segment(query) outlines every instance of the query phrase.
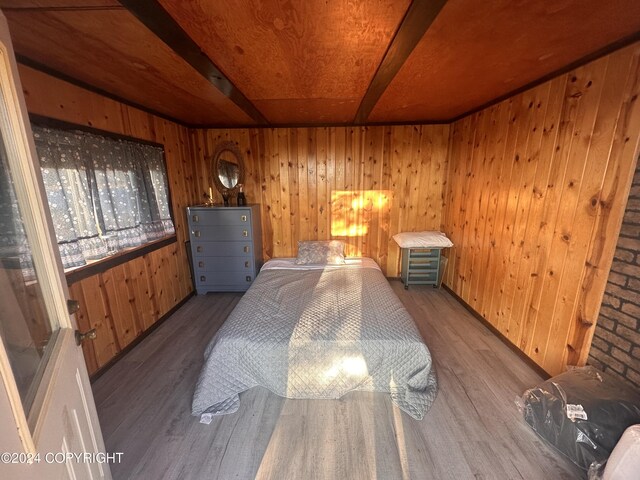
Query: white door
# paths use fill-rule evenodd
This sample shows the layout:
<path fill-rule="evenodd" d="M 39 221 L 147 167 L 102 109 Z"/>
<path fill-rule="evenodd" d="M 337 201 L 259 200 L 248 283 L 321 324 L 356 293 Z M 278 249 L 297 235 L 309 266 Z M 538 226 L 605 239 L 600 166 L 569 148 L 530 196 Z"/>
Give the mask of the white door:
<path fill-rule="evenodd" d="M 69 313 L 67 289 L 45 198 L 32 136 L 5 17 L 0 13 L 0 335 L 0 479 L 111 479 L 109 464 L 119 460 L 119 452 L 106 452 L 99 425 L 82 352 L 75 339 L 75 320 Z"/>

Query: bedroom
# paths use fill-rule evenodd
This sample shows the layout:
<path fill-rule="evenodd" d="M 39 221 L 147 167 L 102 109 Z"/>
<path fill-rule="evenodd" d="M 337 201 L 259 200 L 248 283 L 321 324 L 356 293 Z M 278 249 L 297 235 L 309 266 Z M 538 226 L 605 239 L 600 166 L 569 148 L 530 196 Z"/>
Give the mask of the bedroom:
<path fill-rule="evenodd" d="M 122 462 L 109 465 L 114 478 L 282 477 L 385 478 L 580 478 L 582 472 L 539 439 L 522 419 L 513 399 L 544 379 L 586 362 L 637 388 L 640 384 L 638 325 L 638 183 L 640 7 L 633 1 L 484 2 L 481 10 L 471 1 L 275 2 L 1 0 L 18 63 L 16 72 L 36 141 L 23 137 L 42 158 L 43 132 L 78 130 L 96 141 L 130 142 L 163 153 L 170 223 L 167 236 L 67 271 L 56 294 L 43 282 L 45 311 L 57 310 L 60 334 L 48 343 L 60 344 L 67 331 L 96 332 L 82 343 L 82 359 L 91 378 L 76 385 L 87 398 L 95 397 L 107 452 L 123 452 Z M 423 420 L 415 420 L 392 404 L 389 395 L 354 392 L 338 400 L 285 400 L 258 387 L 241 394 L 240 412 L 214 418 L 210 426 L 189 415 L 205 346 L 243 296 L 236 292 L 196 295 L 191 269 L 187 207 L 204 203 L 206 193 L 219 205 L 223 200 L 210 174 L 217 147 L 231 141 L 240 153 L 247 202 L 258 206 L 261 259 L 297 257 L 298 241 L 340 239 L 347 257 L 371 257 L 416 323 L 437 368 L 440 392 Z M 58 408 L 42 394 L 55 366 L 44 361 L 30 414 L 23 406 L 9 363 L 3 362 L 2 428 L 8 452 L 59 452 L 61 423 L 52 421 L 52 446 L 44 451 L 45 408 Z M 444 232 L 454 244 L 442 253 L 447 259 L 442 288 L 416 285 L 403 290 L 401 252 L 392 235 L 426 230 Z M 44 268 L 55 278 L 63 251 L 50 239 L 51 258 Z M 55 208 L 42 206 L 51 230 L 59 235 Z M 78 300 L 75 317 L 65 319 L 63 298 Z M 20 197 L 37 203 L 38 189 L 26 183 Z M 29 224 L 30 212 L 23 209 L 27 227 L 46 237 L 48 229 Z M 88 471 L 109 476 L 108 468 L 93 462 Z M 34 477 L 33 464 L 19 474 Z M 5 317 L 13 313 L 3 295 Z"/>

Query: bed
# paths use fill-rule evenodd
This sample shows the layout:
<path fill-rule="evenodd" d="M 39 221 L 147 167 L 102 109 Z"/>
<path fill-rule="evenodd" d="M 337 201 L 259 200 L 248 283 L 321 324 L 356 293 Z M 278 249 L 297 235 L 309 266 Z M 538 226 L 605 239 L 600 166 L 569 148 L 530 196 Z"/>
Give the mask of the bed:
<path fill-rule="evenodd" d="M 393 291 L 377 264 L 370 258 L 350 258 L 342 265 L 297 265 L 293 259 L 274 259 L 267 262 L 252 285 L 206 348 L 204 365 L 197 383 L 192 405 L 192 415 L 199 416 L 202 423 L 210 423 L 213 416 L 236 412 L 239 407 L 239 394 L 256 386 L 262 386 L 283 397 L 296 399 L 323 398 L 339 398 L 351 391 L 385 392 L 390 394 L 392 402 L 413 418 L 422 419 L 434 401 L 437 390 L 437 382 L 431 356 L 412 318 Z"/>

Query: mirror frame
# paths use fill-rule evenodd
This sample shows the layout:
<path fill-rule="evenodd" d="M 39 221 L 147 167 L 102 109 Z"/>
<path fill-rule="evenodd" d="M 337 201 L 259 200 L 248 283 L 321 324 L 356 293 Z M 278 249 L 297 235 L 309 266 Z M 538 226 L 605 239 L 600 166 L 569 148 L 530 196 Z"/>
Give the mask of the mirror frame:
<path fill-rule="evenodd" d="M 245 170 L 242 154 L 236 143 L 231 141 L 226 141 L 218 144 L 215 149 L 210 161 L 210 176 L 218 191 L 221 193 L 226 190 L 232 194 L 238 191 L 238 185 L 244 184 Z M 239 168 L 239 175 L 238 182 L 235 187 L 229 188 L 223 185 L 218 176 L 218 164 L 224 152 L 229 152 L 234 156 Z"/>

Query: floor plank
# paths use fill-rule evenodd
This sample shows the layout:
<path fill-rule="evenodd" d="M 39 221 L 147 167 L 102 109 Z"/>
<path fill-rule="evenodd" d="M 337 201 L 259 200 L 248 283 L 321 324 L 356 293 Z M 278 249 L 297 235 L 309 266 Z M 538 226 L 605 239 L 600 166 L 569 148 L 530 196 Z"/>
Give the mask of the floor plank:
<path fill-rule="evenodd" d="M 122 463 L 112 465 L 113 479 L 408 479 L 582 479 L 581 471 L 542 442 L 522 420 L 514 399 L 542 378 L 444 291 L 416 285 L 406 292 L 399 281 L 391 281 L 392 287 L 410 311 L 434 356 L 440 389 L 433 407 L 423 421 L 416 421 L 392 405 L 389 395 L 354 391 L 339 400 L 286 400 L 260 387 L 242 394 L 239 412 L 216 418 L 207 426 L 190 416 L 190 403 L 206 345 L 239 300 L 241 294 L 224 293 L 193 297 L 176 313 L 94 383 L 93 389 L 108 452 L 123 452 Z"/>

